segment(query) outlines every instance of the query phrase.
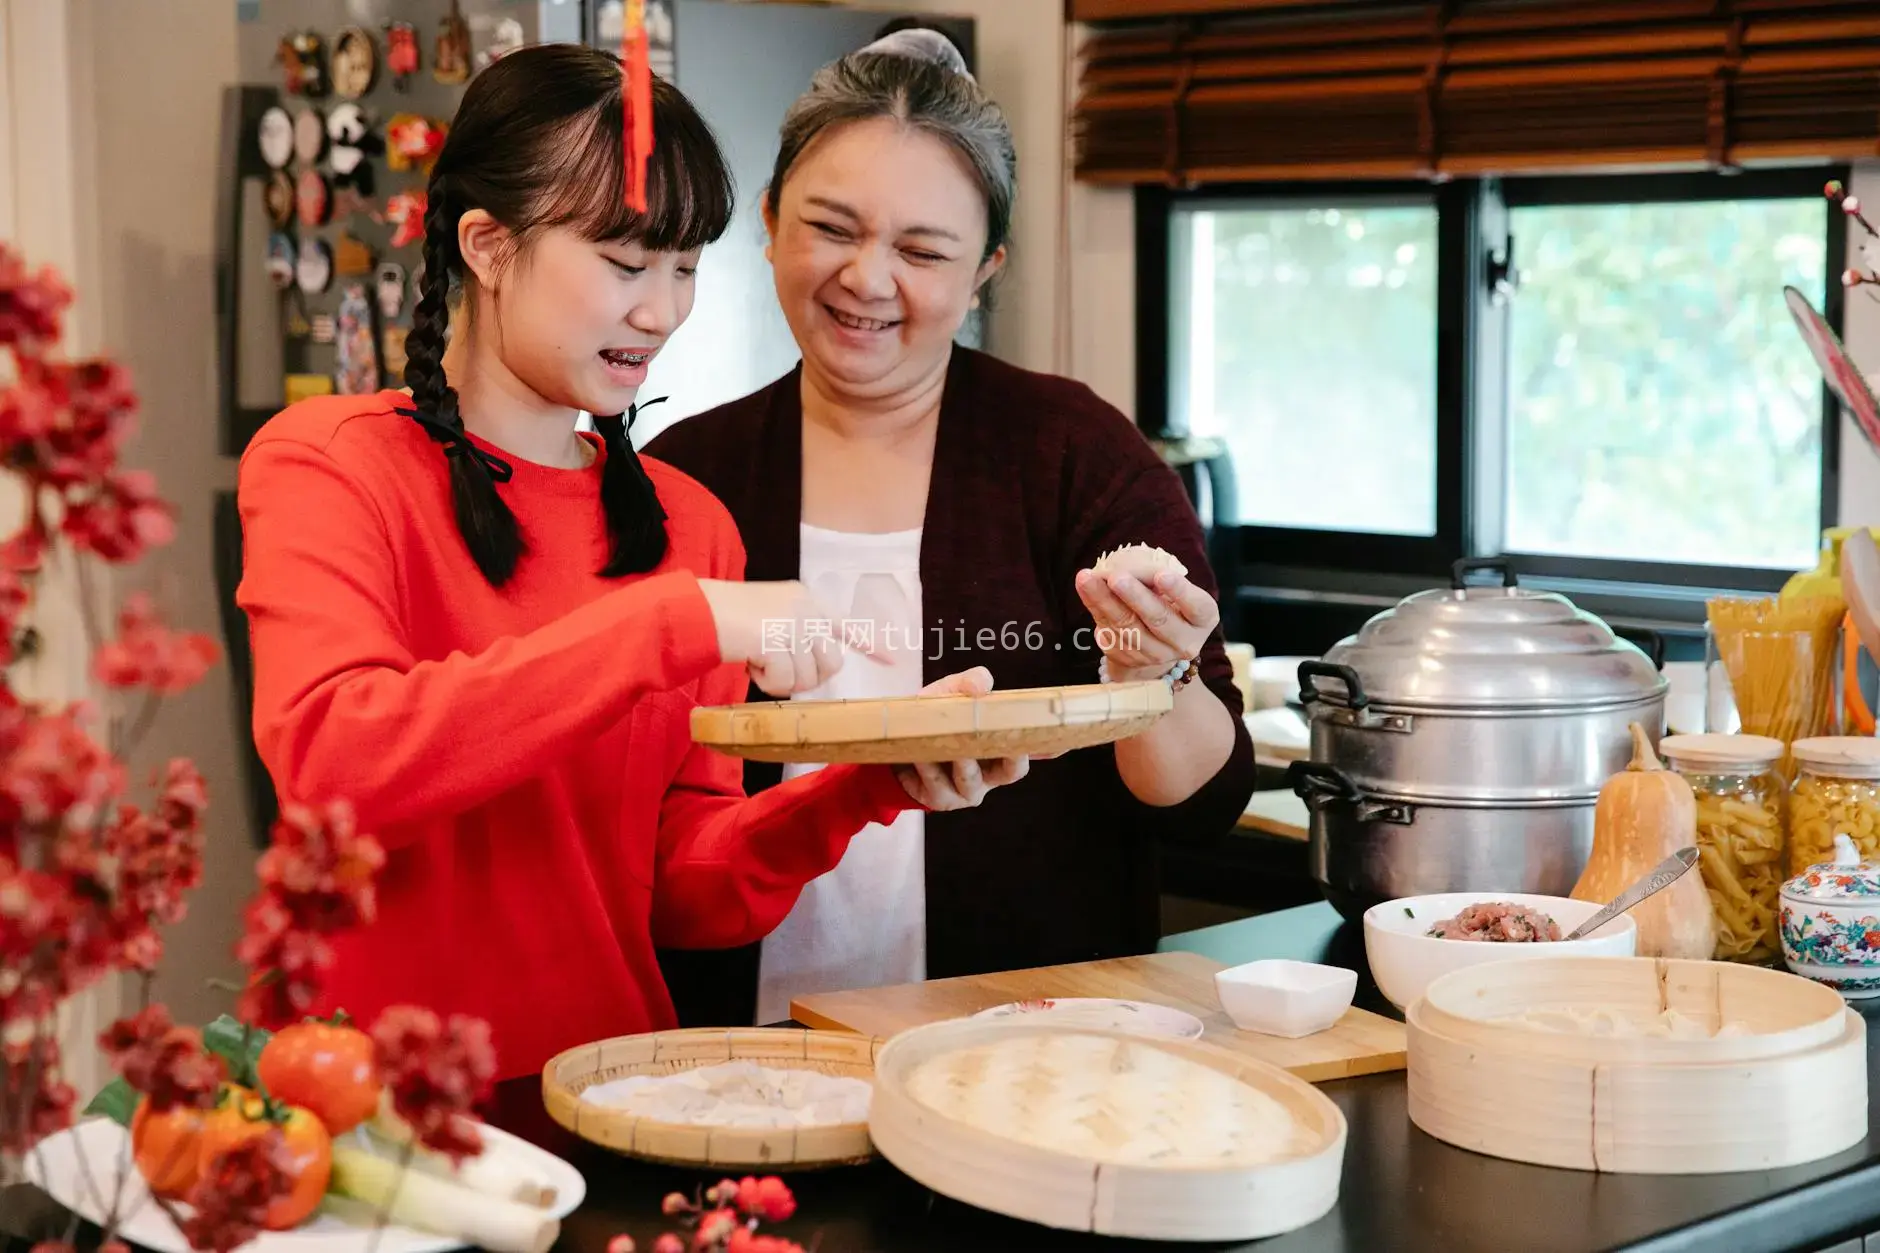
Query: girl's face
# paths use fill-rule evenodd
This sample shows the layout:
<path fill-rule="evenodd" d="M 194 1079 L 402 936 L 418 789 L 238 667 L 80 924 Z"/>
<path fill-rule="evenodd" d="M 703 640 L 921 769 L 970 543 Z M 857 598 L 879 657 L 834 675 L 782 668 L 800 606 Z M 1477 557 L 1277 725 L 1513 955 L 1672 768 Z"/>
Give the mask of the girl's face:
<path fill-rule="evenodd" d="M 471 211 L 459 228 L 465 262 L 480 286 L 479 315 L 491 333 L 487 347 L 497 355 L 505 371 L 549 404 L 605 415 L 624 412 L 635 400 L 652 358 L 692 310 L 699 253 L 652 252 L 632 242 L 595 242 L 561 226 L 539 232 L 506 259 L 500 255 L 501 239 L 482 235 L 504 229 L 479 211 Z"/>
<path fill-rule="evenodd" d="M 854 396 L 886 400 L 921 386 L 942 368 L 977 290 L 1004 263 L 1004 247 L 986 258 L 987 218 L 984 196 L 964 159 L 942 139 L 884 118 L 840 126 L 816 139 L 788 172 L 775 215 L 765 211 L 775 283 L 783 311 L 804 359 L 832 382 Z"/>

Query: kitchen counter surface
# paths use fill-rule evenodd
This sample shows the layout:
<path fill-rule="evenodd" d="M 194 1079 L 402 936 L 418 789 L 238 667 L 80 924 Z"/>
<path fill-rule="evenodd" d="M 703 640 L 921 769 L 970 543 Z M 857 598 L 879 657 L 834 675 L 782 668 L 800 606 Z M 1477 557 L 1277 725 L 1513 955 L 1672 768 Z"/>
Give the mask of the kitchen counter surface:
<path fill-rule="evenodd" d="M 1863 1234 L 1880 1231 L 1880 1137 L 1812 1165 L 1779 1171 L 1703 1176 L 1618 1176 L 1534 1167 L 1461 1151 L 1426 1136 L 1409 1123 L 1402 1072 L 1320 1084 L 1348 1118 L 1350 1132 L 1339 1205 L 1316 1223 L 1283 1236 L 1239 1245 L 1161 1247 L 1244 1248 L 1273 1253 L 1582 1253 L 1617 1249 L 1648 1253 L 1859 1250 Z M 1005 1219 L 935 1195 L 882 1162 L 872 1166 L 790 1177 L 799 1197 L 799 1215 L 776 1231 L 806 1244 L 818 1237 L 820 1253 L 955 1253 L 959 1250 L 1124 1249 L 1146 1245 L 1057 1232 Z M 625 1230 L 646 1250 L 659 1230 L 657 1208 L 665 1191 L 692 1189 L 702 1177 L 633 1164 L 574 1144 L 541 1113 L 538 1084 L 521 1080 L 504 1089 L 498 1120 L 572 1158 L 589 1179 L 590 1201 L 565 1224 L 563 1248 L 602 1253 L 608 1237 Z M 1361 940 L 1321 903 L 1210 929 L 1209 942 L 1222 961 L 1281 954 L 1354 966 L 1363 974 Z M 1880 1098 L 1880 1029 L 1869 1034 L 1869 1104 Z M 1361 979 L 1360 1002 L 1389 1013 L 1366 976 Z M 1868 1017 L 1880 1028 L 1880 1005 Z"/>
<path fill-rule="evenodd" d="M 1171 1248 L 1242 1248 L 1271 1253 L 1592 1253 L 1597 1251 L 1755 1253 L 1825 1249 L 1858 1253 L 1864 1233 L 1880 1232 L 1880 1137 L 1812 1165 L 1776 1171 L 1704 1176 L 1621 1176 L 1539 1168 L 1460 1151 L 1426 1136 L 1407 1121 L 1405 1079 L 1400 1072 L 1319 1085 L 1347 1116 L 1350 1131 L 1339 1204 L 1321 1220 L 1287 1235 L 1239 1245 L 1153 1246 Z M 867 1166 L 789 1176 L 800 1206 L 792 1221 L 766 1230 L 828 1253 L 953 1253 L 977 1251 L 1144 1248 L 1142 1244 L 1060 1232 L 1008 1220 L 932 1194 L 883 1162 Z M 665 1226 L 657 1211 L 663 1194 L 716 1181 L 707 1175 L 650 1167 L 586 1146 L 555 1127 L 541 1106 L 539 1080 L 521 1079 L 502 1085 L 491 1119 L 569 1158 L 588 1179 L 588 1200 L 564 1222 L 560 1250 L 605 1253 L 608 1240 L 624 1231 L 645 1251 Z M 1323 903 L 1209 929 L 1193 947 L 1234 962 L 1260 955 L 1303 957 L 1361 967 L 1361 940 Z M 1880 1029 L 1869 1035 L 1869 1106 L 1880 1096 Z M 0 1200 L 10 1235 L 47 1231 L 17 1225 L 31 1214 L 8 1195 Z M 1361 977 L 1359 1002 L 1387 1012 L 1367 978 Z M 1879 1006 L 1865 1012 L 1878 1028 Z"/>

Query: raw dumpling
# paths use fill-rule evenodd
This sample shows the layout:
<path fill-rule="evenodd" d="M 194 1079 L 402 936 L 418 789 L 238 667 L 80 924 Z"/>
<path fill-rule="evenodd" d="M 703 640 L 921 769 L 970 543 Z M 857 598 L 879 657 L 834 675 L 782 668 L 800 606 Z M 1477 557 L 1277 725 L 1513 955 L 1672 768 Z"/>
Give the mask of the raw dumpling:
<path fill-rule="evenodd" d="M 1146 583 L 1165 570 L 1181 576 L 1188 574 L 1185 565 L 1172 555 L 1158 548 L 1138 543 L 1124 546 L 1101 555 L 1092 569 L 1098 574 L 1124 572 L 1132 575 Z"/>

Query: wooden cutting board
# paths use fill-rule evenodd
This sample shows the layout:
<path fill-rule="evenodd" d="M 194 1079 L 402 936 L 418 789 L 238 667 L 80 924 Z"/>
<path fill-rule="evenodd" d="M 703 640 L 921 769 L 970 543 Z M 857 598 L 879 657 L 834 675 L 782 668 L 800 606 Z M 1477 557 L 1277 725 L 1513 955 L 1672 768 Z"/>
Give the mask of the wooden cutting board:
<path fill-rule="evenodd" d="M 961 1017 L 1014 1000 L 1074 997 L 1118 998 L 1162 1004 L 1191 1013 L 1204 1023 L 1204 1040 L 1284 1069 L 1311 1083 L 1405 1068 L 1405 1025 L 1354 1006 L 1333 1028 L 1296 1040 L 1238 1030 L 1222 1009 L 1212 979 L 1223 964 L 1195 953 L 1169 952 L 1150 955 L 802 997 L 792 1001 L 793 1020 L 812 1028 L 858 1032 L 885 1038 L 927 1023 Z"/>

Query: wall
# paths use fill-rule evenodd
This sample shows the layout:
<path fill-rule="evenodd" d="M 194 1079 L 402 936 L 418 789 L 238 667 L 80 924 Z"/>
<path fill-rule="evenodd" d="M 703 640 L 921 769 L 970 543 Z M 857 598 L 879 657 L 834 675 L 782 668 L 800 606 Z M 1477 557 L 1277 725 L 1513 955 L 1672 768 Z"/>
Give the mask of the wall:
<path fill-rule="evenodd" d="M 143 405 L 142 429 L 125 459 L 155 473 L 164 494 L 180 511 L 177 543 L 125 577 L 124 584 L 154 589 L 173 621 L 220 639 L 211 557 L 211 494 L 234 485 L 234 463 L 217 456 L 213 329 L 213 201 L 220 90 L 236 78 L 236 7 L 227 0 L 90 0 L 95 35 L 86 53 L 98 175 L 96 263 L 82 296 L 103 308 L 102 344 L 130 368 Z M 178 754 L 194 759 L 210 790 L 205 878 L 186 921 L 172 930 L 157 993 L 183 1021 L 203 1021 L 229 1005 L 229 997 L 206 986 L 206 979 L 238 975 L 232 955 L 240 906 L 253 891 L 253 855 L 238 770 L 235 712 L 226 666 L 217 666 L 200 687 L 165 703 L 137 763 L 146 768 Z"/>

